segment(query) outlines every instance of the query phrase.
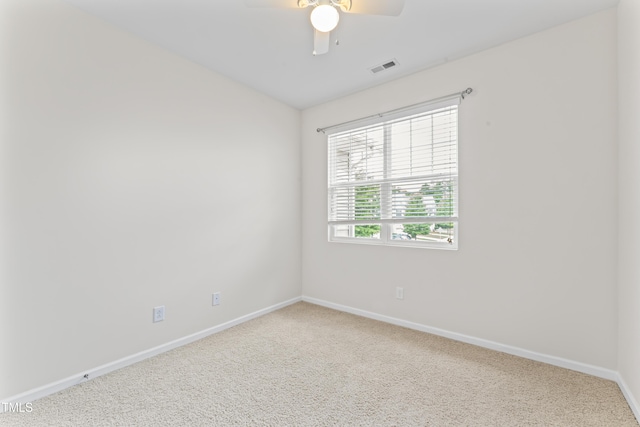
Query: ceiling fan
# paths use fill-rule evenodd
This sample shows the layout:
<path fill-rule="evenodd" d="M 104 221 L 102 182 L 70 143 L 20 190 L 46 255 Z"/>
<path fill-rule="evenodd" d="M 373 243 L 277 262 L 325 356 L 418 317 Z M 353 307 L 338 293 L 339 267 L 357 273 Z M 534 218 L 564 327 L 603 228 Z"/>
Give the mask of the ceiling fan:
<path fill-rule="evenodd" d="M 310 16 L 311 23 L 314 29 L 314 46 L 313 55 L 320 55 L 328 52 L 330 43 L 330 32 L 337 26 L 340 16 L 340 11 L 346 13 L 380 15 L 397 16 L 401 13 L 404 6 L 404 0 L 244 0 L 245 5 L 249 7 L 294 8 L 302 8 L 313 7 Z"/>

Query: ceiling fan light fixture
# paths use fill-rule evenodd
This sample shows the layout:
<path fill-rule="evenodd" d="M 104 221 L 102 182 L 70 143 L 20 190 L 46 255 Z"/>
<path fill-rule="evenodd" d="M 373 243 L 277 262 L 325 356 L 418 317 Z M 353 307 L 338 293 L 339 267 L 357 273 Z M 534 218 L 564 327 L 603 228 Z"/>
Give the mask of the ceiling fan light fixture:
<path fill-rule="evenodd" d="M 331 0 L 331 4 L 332 3 L 334 7 L 338 8 L 344 12 L 349 12 L 351 9 L 352 5 L 352 1 L 350 0 Z"/>
<path fill-rule="evenodd" d="M 311 6 L 315 6 L 317 5 L 319 0 L 298 0 L 298 7 L 301 8 L 305 8 Z"/>
<path fill-rule="evenodd" d="M 339 21 L 339 14 L 336 8 L 330 5 L 320 5 L 315 7 L 311 13 L 310 18 L 312 24 L 315 29 L 321 32 L 329 32 L 333 30 L 337 25 Z"/>

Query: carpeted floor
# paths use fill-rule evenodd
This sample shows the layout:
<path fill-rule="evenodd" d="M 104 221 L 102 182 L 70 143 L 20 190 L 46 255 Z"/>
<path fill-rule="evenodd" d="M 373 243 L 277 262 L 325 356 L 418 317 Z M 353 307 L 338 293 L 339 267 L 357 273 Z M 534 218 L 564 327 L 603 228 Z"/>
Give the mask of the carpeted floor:
<path fill-rule="evenodd" d="M 34 402 L 32 413 L 0 413 L 0 426 L 215 426 L 238 425 L 267 426 L 639 426 L 617 385 L 610 381 L 497 352 L 305 303 L 299 303 L 188 345 L 95 379 Z"/>

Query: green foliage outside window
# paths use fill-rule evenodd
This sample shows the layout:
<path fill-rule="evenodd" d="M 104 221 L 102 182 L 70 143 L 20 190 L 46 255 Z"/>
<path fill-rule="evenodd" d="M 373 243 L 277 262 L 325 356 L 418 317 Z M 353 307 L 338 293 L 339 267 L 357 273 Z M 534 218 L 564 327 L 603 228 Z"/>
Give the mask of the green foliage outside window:
<path fill-rule="evenodd" d="M 452 182 L 439 182 L 431 186 L 428 184 L 423 185 L 421 189 L 422 194 L 433 197 L 436 207 L 435 215 L 439 217 L 448 217 L 453 216 L 454 212 L 452 196 Z M 453 223 L 437 223 L 434 227 L 444 229 L 449 229 L 453 228 Z"/>
<path fill-rule="evenodd" d="M 408 217 L 422 217 L 427 216 L 427 214 L 423 199 L 424 195 L 420 192 L 413 194 L 410 199 L 408 204 L 407 204 L 405 216 Z M 409 235 L 414 239 L 419 235 L 428 235 L 431 230 L 431 224 L 403 224 L 403 231 Z"/>
<path fill-rule="evenodd" d="M 359 186 L 355 188 L 355 219 L 380 219 L 380 188 L 377 186 Z M 356 237 L 370 237 L 376 234 L 380 233 L 380 225 L 359 225 L 355 227 L 355 233 Z"/>
<path fill-rule="evenodd" d="M 435 206 L 435 216 L 440 217 L 449 217 L 454 215 L 454 209 L 452 196 L 453 194 L 452 182 L 438 182 L 433 184 L 425 183 L 418 193 L 406 193 L 410 198 L 406 208 L 405 217 L 423 217 L 430 216 L 424 204 L 425 197 L 429 197 L 433 199 Z M 412 239 L 416 239 L 418 235 L 428 235 L 431 231 L 432 224 L 403 224 L 403 231 L 412 237 Z M 445 229 L 449 229 L 453 228 L 454 224 L 450 222 L 445 223 L 436 223 L 434 228 Z"/>

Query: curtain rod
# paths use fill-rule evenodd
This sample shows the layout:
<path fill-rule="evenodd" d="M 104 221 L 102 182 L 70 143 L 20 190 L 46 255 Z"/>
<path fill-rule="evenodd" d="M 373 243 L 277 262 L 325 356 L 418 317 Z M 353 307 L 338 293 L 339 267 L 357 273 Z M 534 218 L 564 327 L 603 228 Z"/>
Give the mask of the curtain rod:
<path fill-rule="evenodd" d="M 452 98 L 455 96 L 459 96 L 460 98 L 464 100 L 466 95 L 472 94 L 473 88 L 468 88 L 463 91 L 458 93 L 454 93 L 427 101 L 396 109 L 384 112 L 353 120 L 329 126 L 322 128 L 317 128 L 317 132 L 326 133 L 327 130 L 357 122 L 379 117 L 383 117 L 387 115 L 394 114 L 405 110 L 409 110 L 420 106 L 425 105 Z"/>

